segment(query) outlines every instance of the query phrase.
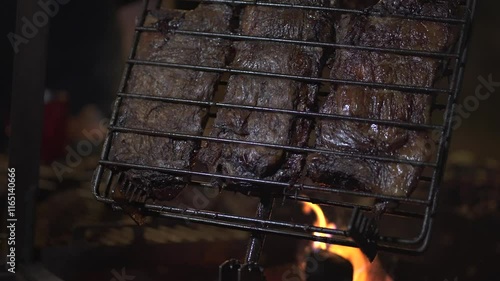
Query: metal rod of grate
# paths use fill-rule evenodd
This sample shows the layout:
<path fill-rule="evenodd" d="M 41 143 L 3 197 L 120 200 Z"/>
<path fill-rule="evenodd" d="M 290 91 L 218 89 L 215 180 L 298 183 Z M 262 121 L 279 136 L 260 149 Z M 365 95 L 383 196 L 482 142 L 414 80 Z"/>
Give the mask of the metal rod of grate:
<path fill-rule="evenodd" d="M 377 11 L 363 10 L 351 9 L 332 7 L 322 7 L 307 5 L 291 4 L 274 1 L 239 0 L 202 0 L 206 3 L 216 3 L 238 5 L 246 5 L 263 6 L 281 8 L 301 9 L 332 12 L 343 14 L 353 14 L 375 16 L 386 17 L 390 17 L 422 21 L 437 22 L 453 24 L 467 24 L 469 19 L 465 18 L 461 19 L 447 18 L 442 18 L 427 16 L 407 14 L 389 14 Z M 469 8 L 469 0 L 461 1 L 462 5 L 466 4 Z M 187 0 L 194 2 L 200 2 L 200 0 Z"/>
<path fill-rule="evenodd" d="M 120 171 L 131 169 L 161 172 L 174 175 L 181 175 L 189 179 L 186 183 L 195 186 L 218 188 L 211 185 L 212 179 L 225 179 L 253 184 L 250 196 L 261 197 L 260 210 L 255 218 L 195 209 L 178 208 L 147 202 L 147 198 L 128 183 L 125 193 L 131 192 L 130 203 L 139 205 L 146 214 L 249 231 L 253 236 L 249 246 L 248 261 L 256 261 L 266 233 L 350 246 L 359 246 L 367 244 L 355 237 L 364 236 L 352 225 L 345 229 L 329 229 L 274 220 L 270 214 L 272 201 L 279 199 L 295 202 L 309 202 L 351 210 L 352 219 L 374 211 L 374 206 L 324 198 L 324 193 L 383 201 L 397 202 L 401 206 L 421 206 L 421 211 L 406 211 L 401 207 L 389 210 L 382 215 L 408 219 L 417 219 L 421 225 L 419 233 L 411 238 L 394 235 L 378 235 L 365 240 L 376 240 L 375 249 L 408 254 L 419 253 L 425 249 L 429 240 L 439 187 L 450 141 L 454 105 L 461 89 L 467 52 L 467 44 L 476 4 L 476 0 L 468 0 L 463 4 L 463 18 L 437 18 L 418 15 L 385 14 L 375 11 L 296 5 L 263 1 L 207 0 L 203 2 L 227 4 L 238 6 L 252 5 L 281 8 L 319 10 L 342 14 L 355 14 L 454 24 L 460 27 L 460 36 L 456 48 L 447 53 L 318 42 L 220 33 L 182 30 L 173 30 L 173 34 L 234 40 L 259 41 L 320 47 L 326 49 L 349 49 L 445 60 L 449 71 L 447 87 L 440 88 L 366 82 L 318 77 L 309 77 L 223 67 L 213 67 L 142 60 L 136 58 L 140 35 L 147 32 L 158 32 L 155 28 L 144 26 L 149 0 L 144 0 L 143 13 L 137 23 L 132 50 L 127 62 L 110 123 L 109 132 L 104 144 L 101 160 L 93 179 L 92 186 L 94 194 L 98 200 L 121 209 L 121 204 L 112 198 L 113 191 L 117 186 L 113 182 L 122 180 Z M 160 138 L 240 144 L 280 149 L 286 151 L 305 154 L 316 153 L 381 162 L 398 163 L 426 168 L 431 175 L 421 177 L 421 182 L 426 183 L 427 192 L 425 198 L 391 196 L 326 187 L 312 184 L 293 184 L 269 180 L 204 172 L 187 169 L 178 169 L 120 162 L 108 160 L 114 134 L 130 134 L 154 136 Z M 327 119 L 358 123 L 373 124 L 417 130 L 435 131 L 439 133 L 438 148 L 432 162 L 415 161 L 384 155 L 376 155 L 326 150 L 313 147 L 301 147 L 189 134 L 124 127 L 117 125 L 120 105 L 126 99 L 159 101 L 163 103 L 182 104 L 210 108 L 240 109 L 253 111 L 286 114 L 314 119 Z M 445 95 L 447 104 L 434 106 L 434 110 L 445 110 L 441 124 L 423 124 L 367 118 L 256 106 L 145 95 L 141 93 L 130 93 L 125 90 L 133 65 L 142 65 L 150 67 L 173 68 L 228 74 L 241 74 L 294 80 L 321 85 L 341 84 L 399 91 L 407 95 L 424 94 L 436 97 Z M 318 237 L 317 233 L 325 234 Z"/>
<path fill-rule="evenodd" d="M 442 93 L 451 94 L 454 92 L 448 89 L 432 88 L 427 87 L 413 86 L 394 84 L 371 82 L 358 81 L 342 79 L 337 79 L 314 77 L 310 77 L 294 75 L 282 74 L 274 72 L 256 71 L 232 68 L 233 67 L 215 67 L 187 64 L 171 63 L 133 59 L 128 59 L 127 64 L 140 65 L 186 69 L 207 72 L 216 72 L 234 74 L 238 74 L 259 76 L 271 78 L 280 78 L 294 80 L 301 82 L 323 84 L 340 84 L 354 86 L 369 87 L 378 89 L 397 90 L 395 91 L 407 92 L 417 94 L 429 94 Z"/>
<path fill-rule="evenodd" d="M 346 230 L 317 227 L 311 225 L 285 222 L 257 217 L 257 218 L 246 217 L 210 211 L 187 209 L 145 203 L 142 207 L 146 210 L 144 214 L 198 223 L 252 232 L 256 235 L 254 241 L 249 243 L 249 248 L 257 248 L 251 251 L 258 251 L 264 237 L 257 234 L 271 234 L 291 237 L 347 246 L 357 246 L 358 243 L 349 238 L 351 234 L 352 229 L 344 229 Z M 378 242 L 377 249 L 380 250 L 408 254 L 413 254 L 426 247 L 429 236 L 428 230 L 431 225 L 431 218 L 427 211 L 422 219 L 422 230 L 417 237 L 410 239 L 402 239 L 397 237 L 381 236 L 377 237 Z M 116 203 L 113 199 L 105 198 L 98 198 L 99 201 L 111 204 Z M 402 245 L 412 246 L 416 244 L 422 244 L 420 249 L 402 247 Z M 115 206 L 116 210 L 122 210 L 121 206 Z M 325 234 L 318 237 L 318 233 Z M 392 244 L 397 243 L 397 248 Z M 353 212 L 357 208 L 353 207 Z M 270 213 L 270 208 L 266 210 Z"/>

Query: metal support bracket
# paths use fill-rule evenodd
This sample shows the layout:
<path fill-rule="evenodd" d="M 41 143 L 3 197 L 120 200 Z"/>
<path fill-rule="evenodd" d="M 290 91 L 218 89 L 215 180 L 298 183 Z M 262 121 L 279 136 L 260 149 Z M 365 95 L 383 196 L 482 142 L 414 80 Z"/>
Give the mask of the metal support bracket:
<path fill-rule="evenodd" d="M 256 263 L 250 263 L 241 265 L 238 260 L 233 259 L 225 262 L 219 267 L 219 281 L 266 281 L 263 268 Z"/>
<path fill-rule="evenodd" d="M 233 259 L 225 262 L 219 267 L 219 281 L 234 281 L 238 280 L 239 276 L 238 277 L 238 272 L 241 267 L 241 266 L 238 260 Z"/>
<path fill-rule="evenodd" d="M 361 212 L 359 208 L 355 208 L 353 212 L 352 218 L 349 227 L 349 234 L 358 245 L 363 252 L 369 259 L 370 261 L 374 260 L 378 252 L 377 239 L 379 231 L 375 218 L 367 216 Z"/>
<path fill-rule="evenodd" d="M 238 281 L 266 281 L 263 268 L 256 263 L 250 263 L 242 266 L 238 271 Z"/>

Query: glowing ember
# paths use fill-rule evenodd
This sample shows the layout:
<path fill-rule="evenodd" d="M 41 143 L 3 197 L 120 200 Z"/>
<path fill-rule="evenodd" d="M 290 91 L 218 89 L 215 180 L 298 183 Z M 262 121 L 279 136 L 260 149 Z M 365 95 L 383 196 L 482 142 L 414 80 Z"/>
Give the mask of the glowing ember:
<path fill-rule="evenodd" d="M 379 268 L 374 268 L 380 265 L 378 262 L 370 263 L 369 259 L 363 254 L 361 250 L 357 248 L 337 245 L 327 245 L 326 243 L 314 242 L 312 248 L 317 249 L 324 250 L 337 255 L 349 261 L 353 267 L 353 281 L 392 281 L 392 278 L 387 275 L 384 271 Z M 315 213 L 317 219 L 314 224 L 316 227 L 330 228 L 335 229 L 337 225 L 329 222 L 320 206 L 305 201 L 303 208 L 304 213 L 309 214 L 311 211 Z M 331 235 L 320 233 L 314 233 L 314 235 L 322 237 L 328 237 Z"/>

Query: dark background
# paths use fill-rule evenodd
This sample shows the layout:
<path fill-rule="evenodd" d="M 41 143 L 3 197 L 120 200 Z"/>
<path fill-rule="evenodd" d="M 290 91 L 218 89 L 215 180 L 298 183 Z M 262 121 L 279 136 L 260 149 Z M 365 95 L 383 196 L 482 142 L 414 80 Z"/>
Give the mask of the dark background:
<path fill-rule="evenodd" d="M 479 0 L 477 14 L 470 46 L 470 51 L 466 69 L 463 91 L 461 97 L 462 102 L 468 95 L 474 95 L 476 87 L 480 84 L 478 80 L 479 76 L 487 77 L 492 74 L 494 81 L 500 81 L 500 20 L 498 14 L 500 7 L 499 1 Z M 497 108 L 500 104 L 500 88 L 496 90 L 487 101 L 481 102 L 479 109 L 471 114 L 470 118 L 464 120 L 463 125 L 458 129 L 454 133 L 452 145 L 452 150 L 466 149 L 481 157 L 491 157 L 495 159 L 500 159 L 500 149 L 498 145 L 500 142 L 500 115 Z"/>
<path fill-rule="evenodd" d="M 500 275 L 499 268 L 500 258 L 499 207 L 498 203 L 500 162 L 500 87 L 485 101 L 481 101 L 478 110 L 472 113 L 453 134 L 449 163 L 434 235 L 429 251 L 423 257 L 403 257 L 387 255 L 388 269 L 399 280 L 455 280 L 497 280 Z M 130 11 L 124 14 L 132 17 L 135 10 L 133 1 L 73 0 L 52 20 L 51 26 L 48 58 L 47 87 L 53 89 L 66 89 L 70 95 L 69 114 L 75 117 L 86 105 L 95 104 L 104 115 L 108 114 L 121 74 L 124 56 L 128 50 L 124 38 L 130 35 L 130 30 L 122 27 L 119 11 L 125 7 Z M 39 247 L 60 247 L 58 251 L 49 252 L 47 259 L 57 259 L 57 253 L 68 253 L 61 249 L 70 242 L 64 236 L 74 231 L 75 220 L 93 224 L 100 223 L 104 218 L 108 221 L 127 219 L 103 209 L 89 197 L 81 197 L 83 193 L 88 192 L 88 172 L 86 180 L 66 182 L 64 188 L 51 185 L 41 193 L 39 215 L 43 223 L 38 230 L 53 238 L 50 243 L 40 238 Z M 492 0 L 479 0 L 462 93 L 459 104 L 468 96 L 473 95 L 480 82 L 477 77 L 487 78 L 491 75 L 494 81 L 500 82 L 500 2 Z M 6 150 L 8 139 L 4 129 L 8 121 L 11 84 L 13 52 L 6 35 L 14 30 L 16 0 L 3 0 L 0 10 L 0 154 Z M 485 184 L 481 179 L 481 166 L 486 163 L 494 168 L 497 182 Z M 122 264 L 120 260 L 104 260 L 110 263 L 109 267 Z M 104 249 L 102 254 L 109 257 L 117 253 Z M 75 259 L 74 264 L 67 262 L 69 267 L 87 262 Z M 124 257 L 130 254 L 126 249 L 118 253 Z M 94 168 L 96 164 L 91 161 L 86 170 Z M 135 251 L 134 255 L 148 254 Z M 74 190 L 67 186 L 78 186 Z M 72 253 L 74 259 L 79 253 Z"/>

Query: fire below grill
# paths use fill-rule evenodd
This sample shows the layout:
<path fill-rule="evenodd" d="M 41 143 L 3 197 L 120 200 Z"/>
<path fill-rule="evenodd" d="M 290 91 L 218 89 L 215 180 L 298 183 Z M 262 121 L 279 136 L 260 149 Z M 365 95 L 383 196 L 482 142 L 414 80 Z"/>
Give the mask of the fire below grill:
<path fill-rule="evenodd" d="M 362 10 L 327 5 L 319 6 L 313 1 L 247 1 L 221 0 L 205 1 L 201 6 L 220 5 L 226 13 L 230 9 L 235 15 L 244 10 L 240 19 L 217 18 L 220 29 L 210 30 L 195 25 L 192 29 L 182 27 L 190 12 L 176 11 L 154 13 L 164 21 L 155 27 L 156 19 L 147 12 L 148 0 L 136 28 L 135 39 L 117 99 L 101 159 L 93 180 L 93 191 L 96 198 L 128 213 L 139 223 L 144 214 L 247 231 L 252 233 L 244 263 L 229 261 L 221 266 L 220 280 L 262 280 L 262 270 L 257 264 L 267 233 L 359 248 L 372 261 L 380 250 L 407 254 L 422 252 L 427 247 L 451 135 L 452 116 L 462 83 L 468 38 L 476 1 L 469 0 L 456 7 L 456 17 L 437 17 L 418 10 L 423 1 L 393 2 L 382 1 L 383 9 L 370 8 Z M 347 16 L 381 22 L 391 18 L 413 28 L 419 22 L 456 31 L 456 43 L 439 50 L 413 49 L 402 46 L 369 46 L 358 40 L 334 42 L 316 35 L 278 31 L 265 32 L 266 25 L 283 19 L 274 17 L 260 22 L 255 17 L 251 27 L 234 27 L 235 23 L 249 15 L 250 11 L 255 15 L 277 12 L 290 16 L 291 21 L 301 17 L 317 29 L 325 16 L 338 19 Z M 328 123 L 351 128 L 379 127 L 392 132 L 416 132 L 408 137 L 415 138 L 425 133 L 430 140 L 429 157 L 404 158 L 404 153 L 378 153 L 374 147 L 350 151 L 337 147 L 314 145 L 319 138 L 312 127 Z M 418 118 L 388 119 L 372 114 L 357 116 L 319 110 L 329 99 L 329 88 L 362 89 L 362 94 L 374 92 L 406 97 L 411 100 L 425 99 L 433 102 L 423 110 L 433 114 L 428 122 L 418 122 Z M 333 157 L 352 164 L 349 169 L 357 169 L 368 163 L 374 167 L 395 167 L 404 173 L 410 173 L 413 192 L 380 192 L 359 188 L 359 182 L 339 177 L 337 173 L 328 174 L 329 183 L 312 181 L 304 176 L 303 164 L 310 155 Z M 411 76 L 403 82 L 361 78 L 349 75 L 330 75 L 325 58 L 335 58 L 349 53 L 370 55 L 431 63 L 433 71 L 441 70 L 429 76 L 426 83 L 414 82 Z M 344 222 L 334 227 L 298 222 L 293 217 L 277 219 L 272 213 L 274 205 L 296 205 L 305 203 L 319 204 Z M 144 55 L 145 38 L 156 38 L 150 47 L 160 47 L 164 44 L 176 45 L 172 50 L 183 50 L 179 38 L 217 50 L 211 55 L 196 53 L 179 60 L 163 59 L 159 53 Z M 210 209 L 209 201 L 219 195 L 234 191 L 246 194 L 251 202 L 256 204 L 256 215 Z M 239 100 L 239 82 L 264 88 L 277 81 L 284 87 L 284 93 L 261 97 L 258 90 L 246 93 L 248 98 L 268 101 L 248 103 Z M 277 61 L 290 67 L 284 70 L 279 67 L 252 65 L 252 54 L 257 54 L 265 46 L 283 53 Z M 161 74 L 167 75 L 173 84 L 180 83 L 175 95 L 140 91 L 144 88 L 161 88 Z M 162 108 L 165 114 L 149 115 L 143 120 L 123 115 L 124 109 L 132 110 L 144 105 L 149 113 Z M 200 162 L 190 163 L 196 154 L 211 147 L 218 155 L 205 163 L 209 167 L 199 167 Z M 250 125 L 253 129 L 275 126 L 277 135 L 288 134 L 286 141 L 278 141 L 264 130 L 251 133 L 245 131 Z M 160 125 L 184 115 L 169 116 L 168 112 L 186 112 L 190 109 L 182 125 Z M 236 47 L 235 63 L 220 63 L 230 59 L 224 50 L 229 42 Z M 159 202 L 150 197 L 171 199 L 192 192 L 191 200 Z M 144 140 L 143 145 L 128 144 L 132 149 L 116 153 L 120 146 L 135 139 Z M 182 85 L 202 92 L 179 94 Z M 149 76 L 143 84 L 137 85 L 137 74 Z M 257 165 L 235 161 L 240 158 L 251 161 L 266 161 Z M 287 103 L 285 96 L 291 94 L 299 97 Z M 372 176 L 392 178 L 381 171 Z M 257 124 L 260 116 L 270 124 Z M 371 178 L 369 184 L 377 183 L 381 178 Z M 383 70 L 382 61 L 375 60 L 375 64 Z M 286 169 L 273 169 L 277 164 L 284 165 Z M 143 186 L 155 188 L 152 194 Z M 388 184 L 384 189 L 397 188 Z M 218 91 L 209 92 L 215 85 Z M 136 69 L 150 69 L 142 73 Z M 145 182 L 142 177 L 152 179 Z"/>

